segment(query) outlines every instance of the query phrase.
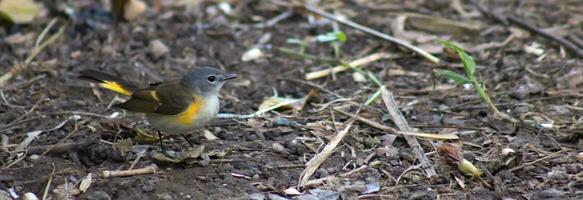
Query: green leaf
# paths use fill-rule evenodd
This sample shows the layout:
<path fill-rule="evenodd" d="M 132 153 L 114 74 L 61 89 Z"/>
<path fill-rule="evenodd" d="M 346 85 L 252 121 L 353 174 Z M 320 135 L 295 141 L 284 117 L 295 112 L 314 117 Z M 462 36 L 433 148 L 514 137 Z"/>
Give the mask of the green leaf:
<path fill-rule="evenodd" d="M 475 65 L 476 65 L 474 60 L 472 57 L 462 50 L 461 52 L 458 52 L 458 57 L 459 55 L 461 59 L 464 66 L 464 69 L 468 77 L 473 77 L 475 72 Z"/>
<path fill-rule="evenodd" d="M 445 78 L 452 80 L 456 83 L 459 84 L 463 84 L 470 83 L 470 80 L 462 75 L 455 72 L 449 70 L 435 69 L 436 74 Z"/>
<path fill-rule="evenodd" d="M 341 31 L 335 33 L 336 37 L 339 42 L 345 42 L 347 39 L 347 37 L 345 33 Z"/>
<path fill-rule="evenodd" d="M 442 40 L 438 40 L 438 44 L 439 43 L 446 48 L 452 49 L 453 50 L 457 53 L 461 60 L 464 67 L 464 71 L 465 71 L 467 76 L 469 77 L 473 77 L 475 73 L 475 64 L 476 66 L 474 59 L 468 54 L 460 47 L 448 41 Z"/>
<path fill-rule="evenodd" d="M 345 33 L 341 32 L 329 32 L 324 34 L 316 36 L 316 40 L 319 42 L 324 43 L 337 41 L 341 42 L 345 42 L 346 41 L 346 37 Z"/>

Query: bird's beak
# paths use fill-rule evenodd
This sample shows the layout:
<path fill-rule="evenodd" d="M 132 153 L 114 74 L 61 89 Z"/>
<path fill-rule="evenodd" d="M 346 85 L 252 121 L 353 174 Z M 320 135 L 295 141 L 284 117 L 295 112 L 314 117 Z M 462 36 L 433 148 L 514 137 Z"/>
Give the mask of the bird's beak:
<path fill-rule="evenodd" d="M 231 73 L 227 74 L 225 74 L 224 80 L 228 80 L 237 78 L 238 77 L 237 74 Z"/>

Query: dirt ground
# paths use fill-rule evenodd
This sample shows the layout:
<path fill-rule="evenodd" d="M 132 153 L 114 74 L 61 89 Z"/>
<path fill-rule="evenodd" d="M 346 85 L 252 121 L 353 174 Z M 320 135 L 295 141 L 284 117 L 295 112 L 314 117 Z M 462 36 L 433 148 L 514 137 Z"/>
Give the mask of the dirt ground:
<path fill-rule="evenodd" d="M 10 191 L 19 195 L 30 192 L 41 198 L 46 190 L 49 199 L 391 199 L 583 199 L 583 89 L 583 60 L 573 50 L 512 23 L 506 24 L 499 20 L 512 16 L 573 44 L 582 52 L 583 26 L 583 5 L 577 0 L 517 1 L 479 0 L 481 6 L 495 15 L 488 15 L 471 1 L 442 0 L 438 1 L 317 1 L 320 8 L 382 32 L 408 41 L 442 59 L 442 64 L 435 64 L 408 49 L 347 26 L 339 25 L 284 1 L 184 1 L 187 5 L 162 0 L 160 7 L 149 1 L 147 11 L 130 22 L 112 18 L 102 1 L 55 1 L 44 2 L 42 17 L 30 24 L 0 26 L 0 72 L 5 73 L 30 55 L 36 39 L 52 19 L 61 19 L 47 32 L 47 37 L 66 25 L 62 36 L 39 53 L 33 61 L 0 89 L 0 132 L 2 139 L 0 179 L 1 199 L 11 199 Z M 142 115 L 110 107 L 121 99 L 111 92 L 93 87 L 87 81 L 78 79 L 79 70 L 98 69 L 144 85 L 180 77 L 185 72 L 198 66 L 211 66 L 238 74 L 239 78 L 227 83 L 221 92 L 221 113 L 249 114 L 255 112 L 265 99 L 277 94 L 283 97 L 302 98 L 312 90 L 318 92 L 303 109 L 271 111 L 249 119 L 218 119 L 206 128 L 215 138 L 200 131 L 187 135 L 192 147 L 181 137 L 164 139 L 164 150 L 158 143 L 136 135 L 137 130 L 156 136 L 157 131 L 149 127 Z M 364 102 L 379 89 L 367 77 L 350 70 L 314 80 L 305 80 L 306 73 L 335 67 L 329 60 L 351 61 L 379 52 L 388 53 L 391 57 L 366 64 L 364 68 L 375 76 L 392 92 L 407 122 L 417 132 L 458 135 L 459 140 L 441 140 L 416 137 L 436 174 L 429 179 L 415 153 L 403 136 L 356 121 L 334 151 L 316 170 L 310 179 L 330 178 L 324 181 L 297 188 L 307 163 L 347 126 L 350 117 L 332 110 L 338 108 L 389 127 L 397 128 L 381 97 L 365 107 Z M 465 48 L 477 62 L 476 77 L 484 84 L 498 109 L 519 120 L 515 124 L 496 117 L 469 85 L 457 85 L 431 72 L 438 68 L 464 73 L 459 60 L 436 43 L 437 39 L 451 40 Z M 479 178 L 465 176 L 435 151 L 446 142 L 461 146 L 463 157 L 476 165 L 483 173 Z M 400 17 L 413 13 L 428 16 L 438 16 L 457 22 L 477 21 L 478 28 L 438 29 L 409 17 L 400 25 Z M 346 41 L 341 44 L 337 56 L 330 43 L 313 41 L 319 36 L 336 30 L 346 33 Z M 144 168 L 153 164 L 159 167 L 156 173 L 105 178 L 101 172 Z M 170 156 L 192 151 L 199 153 L 179 163 L 164 162 L 158 155 Z M 293 55 L 285 50 L 301 51 L 299 45 L 288 42 L 291 37 L 307 41 L 304 56 Z M 241 61 L 244 54 L 255 48 L 263 54 L 248 61 Z M 78 191 L 88 174 L 92 175 L 91 184 L 85 192 Z M 41 131 L 39 135 L 17 152 L 28 136 Z M 168 53 L 151 45 L 156 39 L 168 48 Z"/>

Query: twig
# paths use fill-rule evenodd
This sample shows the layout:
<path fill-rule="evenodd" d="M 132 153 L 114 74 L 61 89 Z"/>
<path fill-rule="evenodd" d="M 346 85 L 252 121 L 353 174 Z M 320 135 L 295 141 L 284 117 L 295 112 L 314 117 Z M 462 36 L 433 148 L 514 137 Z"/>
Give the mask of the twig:
<path fill-rule="evenodd" d="M 59 18 L 53 18 L 41 33 L 38 37 L 36 41 L 35 40 L 34 48 L 38 48 L 38 47 L 40 43 L 45 37 L 48 32 L 56 23 L 58 19 Z"/>
<path fill-rule="evenodd" d="M 373 29 L 364 26 L 347 19 L 339 18 L 332 14 L 326 12 L 314 6 L 308 5 L 304 5 L 304 8 L 311 12 L 322 16 L 329 19 L 343 24 L 364 32 L 397 44 L 412 50 L 417 53 L 423 57 L 436 64 L 439 64 L 440 59 L 421 49 L 417 47 L 412 45 L 406 41 L 388 35 Z"/>
<path fill-rule="evenodd" d="M 580 48 L 583 48 L 583 40 L 578 37 L 574 34 L 571 34 L 566 37 L 569 39 L 569 40 Z"/>
<path fill-rule="evenodd" d="M 311 82 L 306 81 L 297 79 L 283 78 L 279 78 L 282 80 L 284 80 L 298 83 L 307 85 L 325 92 L 333 95 L 337 97 L 338 98 L 343 99 L 347 99 L 341 95 L 337 93 L 327 89 L 322 86 L 315 84 Z"/>
<path fill-rule="evenodd" d="M 318 168 L 332 153 L 337 146 L 342 140 L 349 132 L 352 126 L 355 119 L 350 119 L 347 123 L 346 127 L 332 138 L 330 142 L 327 144 L 321 152 L 317 154 L 306 164 L 306 168 L 301 172 L 299 183 L 299 187 L 302 187 L 307 184 L 309 179 Z"/>
<path fill-rule="evenodd" d="M 39 53 L 49 45 L 55 42 L 64 32 L 66 26 L 62 26 L 57 33 L 54 34 L 38 46 L 33 49 L 31 53 L 26 59 L 23 63 L 18 63 L 12 66 L 9 71 L 5 73 L 1 78 L 0 76 L 0 88 L 4 87 L 9 80 L 10 80 L 19 73 L 25 70 L 32 61 Z"/>
<path fill-rule="evenodd" d="M 382 98 L 389 113 L 392 119 L 397 126 L 401 131 L 408 132 L 412 132 L 412 130 L 409 126 L 406 120 L 402 114 L 399 110 L 397 105 L 394 100 L 393 95 L 387 88 L 382 90 Z M 421 146 L 417 140 L 416 137 L 408 135 L 404 135 L 404 137 L 411 148 L 412 148 L 420 162 L 420 163 L 428 178 L 432 177 L 437 175 L 430 161 L 425 154 L 425 153 Z"/>
<path fill-rule="evenodd" d="M 73 130 L 62 139 L 54 145 L 53 145 L 49 148 L 48 148 L 40 155 L 41 157 L 44 156 L 51 151 L 56 147 L 61 144 L 66 140 L 70 138 L 73 134 L 77 132 L 78 129 L 77 124 L 76 122 Z"/>
<path fill-rule="evenodd" d="M 128 169 L 128 170 L 132 170 L 139 161 L 145 154 L 147 149 L 143 149 L 145 150 L 140 151 L 137 156 L 135 160 L 132 163 Z"/>
<path fill-rule="evenodd" d="M 367 165 L 366 164 L 359 167 L 350 171 L 339 175 L 340 176 L 332 175 L 321 178 L 308 181 L 308 182 L 303 186 L 308 187 L 319 185 L 327 181 L 335 180 L 339 178 L 339 177 L 342 178 L 351 176 L 366 169 L 382 164 L 382 162 L 378 161 L 374 161 Z"/>
<path fill-rule="evenodd" d="M 538 159 L 524 164 L 510 169 L 510 170 L 508 171 L 513 172 L 520 169 L 524 168 L 524 167 L 532 165 L 542 161 L 548 159 L 555 157 L 560 154 L 565 152 L 566 151 L 568 150 L 564 149 L 559 151 L 558 151 L 541 158 Z"/>
<path fill-rule="evenodd" d="M 551 41 L 563 46 L 579 57 L 583 57 L 583 49 L 579 49 L 576 45 L 567 40 L 563 38 L 558 37 L 542 30 L 524 21 L 514 16 L 507 17 L 507 19 L 512 23 L 524 29 L 541 36 Z"/>
<path fill-rule="evenodd" d="M 382 52 L 378 53 L 372 54 L 366 57 L 355 60 L 347 64 L 353 67 L 357 67 L 371 63 L 381 59 L 388 59 L 393 57 L 390 54 Z M 343 65 L 339 65 L 337 66 L 332 68 L 309 73 L 305 75 L 305 79 L 307 80 L 311 80 L 320 78 L 328 76 L 332 74 L 348 70 L 350 68 Z"/>
<path fill-rule="evenodd" d="M 52 171 L 50 175 L 49 176 L 49 181 L 48 179 L 47 184 L 44 191 L 42 198 L 44 200 L 46 200 L 48 196 L 48 191 L 49 191 L 52 180 L 55 173 L 55 168 L 56 170 L 54 163 L 52 163 L 53 165 Z"/>
<path fill-rule="evenodd" d="M 404 132 L 388 126 L 383 125 L 379 123 L 369 119 L 367 119 L 358 115 L 347 112 L 337 108 L 333 107 L 332 109 L 337 112 L 341 114 L 346 115 L 350 117 L 355 118 L 359 121 L 366 124 L 370 126 L 384 131 L 388 131 L 394 133 L 394 134 L 405 135 L 421 137 L 424 137 L 434 139 L 450 139 L 454 140 L 460 138 L 456 135 L 450 134 L 432 134 L 424 133 L 408 132 Z"/>
<path fill-rule="evenodd" d="M 122 177 L 138 175 L 146 174 L 155 173 L 158 171 L 158 166 L 154 164 L 150 164 L 152 165 L 143 168 L 130 170 L 113 171 L 109 171 L 107 170 L 102 172 L 102 176 L 105 178 L 114 177 Z"/>
<path fill-rule="evenodd" d="M 487 16 L 504 25 L 508 25 L 508 21 L 502 16 L 498 14 L 494 13 L 489 9 L 485 6 L 481 4 L 478 0 L 471 0 L 470 2 L 476 6 L 481 13 Z"/>

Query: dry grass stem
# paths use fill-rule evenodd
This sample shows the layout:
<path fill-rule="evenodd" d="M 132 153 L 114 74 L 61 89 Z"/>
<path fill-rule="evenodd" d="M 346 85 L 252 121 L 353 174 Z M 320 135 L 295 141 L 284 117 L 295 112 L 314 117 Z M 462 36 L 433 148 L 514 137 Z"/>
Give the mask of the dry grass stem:
<path fill-rule="evenodd" d="M 406 120 L 402 114 L 399 110 L 397 105 L 393 97 L 393 95 L 388 89 L 384 88 L 381 92 L 382 98 L 392 119 L 402 132 L 412 132 L 412 130 L 409 126 Z M 428 178 L 437 175 L 434 168 L 415 136 L 407 135 L 403 135 L 409 145 L 413 150 L 420 162 L 420 163 Z"/>
<path fill-rule="evenodd" d="M 328 69 L 312 72 L 305 75 L 305 79 L 308 80 L 312 80 L 325 77 L 330 75 L 333 74 L 344 71 L 349 70 L 350 68 L 342 65 L 338 65 L 338 66 Z M 349 63 L 349 65 L 353 67 L 357 67 L 365 65 L 378 60 L 393 58 L 390 54 L 382 52 L 378 53 L 375 53 L 363 58 L 357 59 Z"/>

